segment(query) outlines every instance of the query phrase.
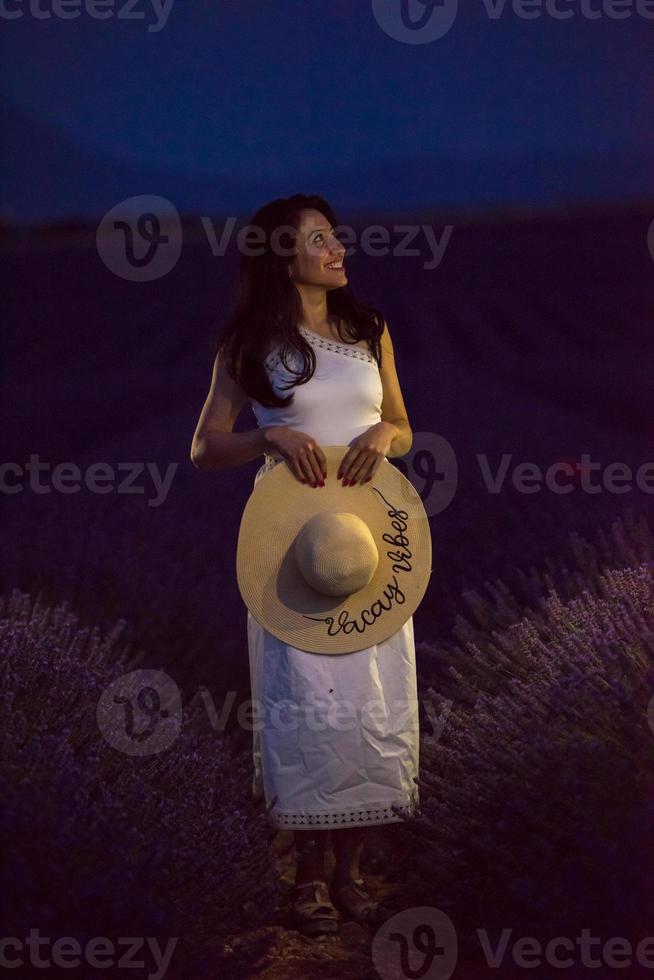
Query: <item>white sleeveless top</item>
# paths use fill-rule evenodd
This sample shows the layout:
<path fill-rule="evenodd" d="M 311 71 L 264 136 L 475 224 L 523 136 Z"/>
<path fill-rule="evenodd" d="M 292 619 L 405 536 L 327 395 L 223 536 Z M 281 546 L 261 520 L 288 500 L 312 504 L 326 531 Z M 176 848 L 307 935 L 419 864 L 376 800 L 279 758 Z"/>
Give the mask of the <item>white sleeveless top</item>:
<path fill-rule="evenodd" d="M 350 441 L 381 420 L 383 390 L 379 368 L 372 354 L 358 347 L 326 338 L 300 325 L 299 330 L 312 347 L 316 357 L 316 369 L 308 383 L 284 390 L 284 385 L 294 380 L 294 375 L 284 367 L 278 345 L 264 360 L 264 365 L 274 391 L 283 397 L 292 392 L 294 401 L 286 407 L 266 407 L 251 398 L 252 409 L 259 427 L 274 425 L 285 426 L 310 434 L 321 446 L 348 445 Z M 265 455 L 265 461 L 255 480 L 283 458 L 274 451 Z M 289 366 L 297 370 L 302 364 L 302 359 L 298 352 L 292 351 L 286 356 Z"/>

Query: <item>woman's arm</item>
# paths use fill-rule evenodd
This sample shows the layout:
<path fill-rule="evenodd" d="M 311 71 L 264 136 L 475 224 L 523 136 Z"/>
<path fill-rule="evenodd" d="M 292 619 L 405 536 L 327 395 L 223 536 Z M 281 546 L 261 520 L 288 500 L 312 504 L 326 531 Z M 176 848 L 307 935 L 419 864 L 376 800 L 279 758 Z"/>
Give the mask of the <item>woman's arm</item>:
<path fill-rule="evenodd" d="M 411 449 L 413 437 L 395 366 L 394 350 L 386 322 L 384 322 L 384 331 L 380 340 L 382 351 L 382 366 L 380 370 L 383 392 L 381 419 L 395 430 L 388 456 L 395 457 L 404 456 Z"/>
<path fill-rule="evenodd" d="M 241 433 L 226 432 L 215 430 L 209 430 L 202 436 L 194 439 L 190 457 L 194 465 L 200 470 L 212 470 L 235 467 L 246 464 L 269 450 L 266 434 L 267 428 L 257 428 Z"/>
<path fill-rule="evenodd" d="M 214 362 L 210 389 L 201 412 L 193 438 L 190 453 L 191 462 L 200 470 L 212 470 L 242 466 L 264 453 L 269 449 L 267 434 L 274 427 L 258 428 L 242 433 L 233 433 L 233 427 L 247 398 L 242 388 L 231 378 L 218 354 Z"/>

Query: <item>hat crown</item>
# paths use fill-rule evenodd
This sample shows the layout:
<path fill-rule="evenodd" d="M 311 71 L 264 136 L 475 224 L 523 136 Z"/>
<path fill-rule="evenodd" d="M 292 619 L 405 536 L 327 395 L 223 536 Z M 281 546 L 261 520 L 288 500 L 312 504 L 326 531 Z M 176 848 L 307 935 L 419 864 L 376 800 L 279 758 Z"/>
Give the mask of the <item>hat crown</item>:
<path fill-rule="evenodd" d="M 332 596 L 344 596 L 352 594 L 367 586 L 374 576 L 379 560 L 379 553 L 372 534 L 367 524 L 357 515 L 343 511 L 328 510 L 315 514 L 302 526 L 293 543 L 294 554 L 299 569 L 306 582 L 318 592 Z"/>

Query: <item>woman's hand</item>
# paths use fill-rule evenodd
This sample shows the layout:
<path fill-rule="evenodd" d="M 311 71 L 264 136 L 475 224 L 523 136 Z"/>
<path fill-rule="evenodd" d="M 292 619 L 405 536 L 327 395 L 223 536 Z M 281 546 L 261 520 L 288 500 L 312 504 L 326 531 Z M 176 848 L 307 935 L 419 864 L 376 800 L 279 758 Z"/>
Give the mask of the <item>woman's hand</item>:
<path fill-rule="evenodd" d="M 343 486 L 351 485 L 357 482 L 363 483 L 371 480 L 390 450 L 392 442 L 398 431 L 396 426 L 388 422 L 380 421 L 355 438 L 350 444 L 347 452 L 341 460 L 337 476 L 339 480 L 343 478 Z"/>
<path fill-rule="evenodd" d="M 269 426 L 264 429 L 266 442 L 282 456 L 294 474 L 300 482 L 308 483 L 315 487 L 322 485 L 327 474 L 326 458 L 323 450 L 311 436 L 303 432 L 283 426 Z"/>

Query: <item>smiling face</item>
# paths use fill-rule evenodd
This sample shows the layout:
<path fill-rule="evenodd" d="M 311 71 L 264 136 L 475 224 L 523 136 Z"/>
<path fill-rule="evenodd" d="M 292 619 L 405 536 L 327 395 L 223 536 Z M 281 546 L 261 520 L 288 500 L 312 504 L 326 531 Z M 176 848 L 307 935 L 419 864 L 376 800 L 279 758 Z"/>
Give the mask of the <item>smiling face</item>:
<path fill-rule="evenodd" d="M 338 288 L 347 284 L 347 276 L 343 267 L 345 248 L 334 235 L 333 229 L 325 215 L 315 209 L 307 209 L 302 212 L 297 238 L 297 253 L 291 264 L 291 272 L 296 283 L 308 286 L 320 286 L 326 289 Z"/>

